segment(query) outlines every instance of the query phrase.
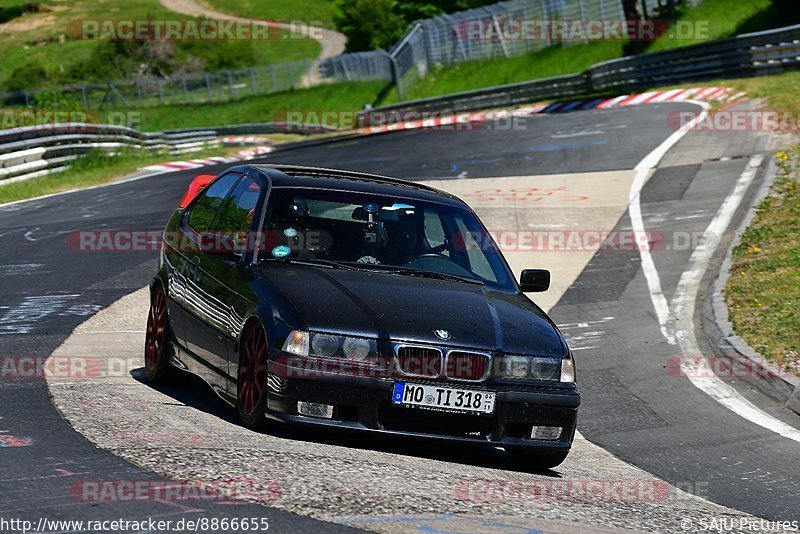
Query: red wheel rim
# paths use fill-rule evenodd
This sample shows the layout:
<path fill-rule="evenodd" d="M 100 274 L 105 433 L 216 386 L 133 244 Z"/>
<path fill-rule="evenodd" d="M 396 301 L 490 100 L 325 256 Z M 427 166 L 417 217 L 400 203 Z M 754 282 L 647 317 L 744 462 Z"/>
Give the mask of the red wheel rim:
<path fill-rule="evenodd" d="M 153 371 L 157 366 L 162 350 L 165 338 L 165 330 L 167 318 L 166 302 L 166 298 L 162 289 L 158 289 L 151 300 L 151 305 L 147 323 L 145 350 L 145 360 L 146 366 L 149 371 Z"/>
<path fill-rule="evenodd" d="M 238 399 L 242 412 L 246 415 L 250 415 L 255 411 L 264 392 L 266 382 L 267 364 L 267 345 L 263 329 L 259 326 L 251 329 L 242 345 L 241 359 L 238 372 Z"/>

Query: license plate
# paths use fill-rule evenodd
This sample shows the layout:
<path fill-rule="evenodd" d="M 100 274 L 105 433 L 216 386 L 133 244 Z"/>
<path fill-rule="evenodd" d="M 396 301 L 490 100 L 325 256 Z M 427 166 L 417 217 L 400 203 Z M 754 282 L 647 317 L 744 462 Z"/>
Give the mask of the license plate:
<path fill-rule="evenodd" d="M 494 412 L 495 398 L 495 392 L 468 390 L 431 385 L 413 384 L 403 382 L 395 382 L 391 401 L 396 404 L 424 407 L 452 411 L 464 411 L 490 414 Z"/>

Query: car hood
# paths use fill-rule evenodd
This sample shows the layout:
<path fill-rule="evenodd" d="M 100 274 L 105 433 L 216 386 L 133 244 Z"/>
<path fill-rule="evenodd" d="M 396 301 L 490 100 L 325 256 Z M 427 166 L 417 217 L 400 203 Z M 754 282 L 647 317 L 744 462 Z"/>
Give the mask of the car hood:
<path fill-rule="evenodd" d="M 376 273 L 277 263 L 262 264 L 262 271 L 276 288 L 282 292 L 306 325 L 291 325 L 300 328 L 304 326 L 310 330 L 459 347 L 502 351 L 513 353 L 558 356 L 566 355 L 566 346 L 561 335 L 543 311 L 523 295 L 494 290 L 482 285 L 393 274 Z M 440 329 L 447 330 L 451 336 L 447 342 L 437 338 L 434 332 Z"/>

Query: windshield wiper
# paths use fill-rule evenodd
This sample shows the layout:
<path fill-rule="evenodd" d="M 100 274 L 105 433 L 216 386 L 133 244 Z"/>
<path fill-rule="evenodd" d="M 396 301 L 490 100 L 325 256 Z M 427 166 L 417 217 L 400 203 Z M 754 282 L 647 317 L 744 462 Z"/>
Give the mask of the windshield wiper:
<path fill-rule="evenodd" d="M 346 263 L 329 260 L 319 259 L 303 259 L 291 258 L 285 257 L 287 258 L 271 258 L 266 261 L 273 261 L 312 266 L 319 266 L 338 269 L 358 271 L 369 270 L 357 267 Z"/>
<path fill-rule="evenodd" d="M 431 271 L 399 268 L 387 271 L 388 273 L 436 279 L 469 283 L 479 285 L 484 285 L 484 282 L 475 278 L 468 277 Z"/>

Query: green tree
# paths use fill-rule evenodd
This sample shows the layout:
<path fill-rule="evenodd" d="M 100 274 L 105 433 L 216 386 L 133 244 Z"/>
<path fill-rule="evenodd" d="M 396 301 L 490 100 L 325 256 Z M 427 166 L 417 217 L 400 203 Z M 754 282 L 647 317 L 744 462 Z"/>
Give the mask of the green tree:
<path fill-rule="evenodd" d="M 496 0 L 429 0 L 425 1 L 405 0 L 398 2 L 394 0 L 338 0 L 334 19 L 337 29 L 348 37 L 347 52 L 389 48 L 400 39 L 410 24 L 417 20 L 432 18 L 444 14 L 496 3 Z"/>
<path fill-rule="evenodd" d="M 401 37 L 406 27 L 406 22 L 401 15 L 397 13 L 397 2 L 393 0 L 340 0 L 337 12 L 334 13 L 334 21 L 338 29 L 348 37 L 347 51 L 357 51 L 377 49 L 389 47 Z"/>

